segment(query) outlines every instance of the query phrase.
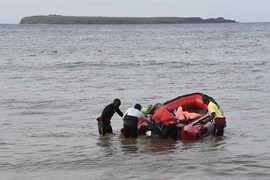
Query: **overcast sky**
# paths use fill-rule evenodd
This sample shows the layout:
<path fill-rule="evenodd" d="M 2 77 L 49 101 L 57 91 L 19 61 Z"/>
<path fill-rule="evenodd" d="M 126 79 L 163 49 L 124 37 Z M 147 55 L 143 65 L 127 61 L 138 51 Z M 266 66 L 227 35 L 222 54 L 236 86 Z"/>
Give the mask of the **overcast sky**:
<path fill-rule="evenodd" d="M 158 17 L 162 16 L 187 17 L 200 17 L 204 19 L 209 18 L 223 17 L 227 19 L 231 19 L 240 22 L 270 22 L 270 0 L 0 0 L 0 24 L 18 24 L 22 18 L 26 16 L 55 14 L 59 15 L 82 16 L 95 16 L 140 17 Z"/>

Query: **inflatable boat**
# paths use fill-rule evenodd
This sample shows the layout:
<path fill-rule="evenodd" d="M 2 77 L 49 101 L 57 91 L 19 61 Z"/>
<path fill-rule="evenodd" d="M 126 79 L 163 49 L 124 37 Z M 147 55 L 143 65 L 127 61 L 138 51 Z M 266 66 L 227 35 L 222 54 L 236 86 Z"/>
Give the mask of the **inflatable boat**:
<path fill-rule="evenodd" d="M 205 94 L 199 93 L 192 93 L 194 94 L 189 94 L 177 97 L 177 98 L 171 100 L 164 103 L 164 105 L 168 108 L 179 109 L 177 108 L 182 107 L 183 112 L 187 112 L 188 115 L 193 115 L 193 116 L 190 116 L 189 122 L 181 128 L 180 127 L 179 135 L 179 139 L 184 140 L 193 140 L 200 139 L 206 136 L 213 135 L 218 136 L 222 136 L 224 131 L 224 129 L 226 126 L 226 121 L 225 117 L 223 118 L 216 118 L 211 121 L 205 121 L 209 115 L 207 105 L 204 104 L 202 100 L 202 96 Z M 217 104 L 216 102 L 212 97 L 208 96 L 212 102 L 216 103 Z M 222 109 L 220 107 L 220 111 L 223 113 Z M 193 114 L 198 114 L 198 116 L 195 116 Z"/>
<path fill-rule="evenodd" d="M 209 116 L 207 105 L 203 103 L 202 98 L 205 94 L 199 93 L 193 93 L 191 94 L 183 95 L 175 98 L 171 100 L 165 102 L 161 104 L 161 103 L 156 104 L 154 110 L 155 112 L 160 106 L 164 106 L 171 112 L 172 112 L 176 120 L 180 120 L 175 122 L 177 129 L 177 139 L 182 140 L 195 140 L 203 138 L 210 135 L 217 136 L 222 136 L 226 125 L 226 121 L 225 117 L 223 118 L 216 118 L 210 121 L 206 121 Z M 145 135 L 146 131 L 149 131 L 149 125 L 142 120 L 139 120 L 138 125 L 138 135 Z M 217 104 L 215 100 L 212 97 L 208 96 L 213 103 Z M 220 111 L 223 113 L 220 107 Z M 152 130 L 152 135 L 154 135 Z M 152 125 L 155 126 L 155 123 Z"/>

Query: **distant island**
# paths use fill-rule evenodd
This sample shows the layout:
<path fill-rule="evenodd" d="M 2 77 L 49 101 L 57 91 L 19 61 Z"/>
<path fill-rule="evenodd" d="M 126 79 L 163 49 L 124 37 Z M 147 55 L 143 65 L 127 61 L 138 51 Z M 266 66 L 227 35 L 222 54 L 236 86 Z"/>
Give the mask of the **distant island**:
<path fill-rule="evenodd" d="M 67 16 L 55 15 L 51 15 L 45 16 L 41 15 L 39 16 L 33 16 L 25 17 L 21 19 L 20 24 L 174 24 L 197 23 L 236 23 L 236 21 L 235 20 L 225 19 L 222 17 L 215 18 L 203 19 L 199 17 L 110 17 L 92 16 L 88 17 L 84 16 Z"/>

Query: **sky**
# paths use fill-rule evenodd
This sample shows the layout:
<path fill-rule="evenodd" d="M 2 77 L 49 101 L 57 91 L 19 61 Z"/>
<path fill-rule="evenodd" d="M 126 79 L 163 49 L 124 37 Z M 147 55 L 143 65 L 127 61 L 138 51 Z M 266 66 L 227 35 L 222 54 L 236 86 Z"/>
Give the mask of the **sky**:
<path fill-rule="evenodd" d="M 57 15 L 80 16 L 101 16 L 124 17 L 200 17 L 204 19 L 211 18 L 223 17 L 226 19 L 236 20 L 238 22 L 270 22 L 270 0 L 0 0 L 0 24 L 18 24 L 23 17 L 27 16 L 56 14 Z"/>

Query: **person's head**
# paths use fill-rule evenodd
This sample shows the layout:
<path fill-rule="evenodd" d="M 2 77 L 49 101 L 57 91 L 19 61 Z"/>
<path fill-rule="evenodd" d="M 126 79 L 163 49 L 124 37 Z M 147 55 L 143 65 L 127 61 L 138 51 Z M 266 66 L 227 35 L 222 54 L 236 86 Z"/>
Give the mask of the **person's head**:
<path fill-rule="evenodd" d="M 147 112 L 146 110 L 147 114 L 153 114 L 154 112 L 155 107 L 152 105 L 148 105 Z"/>
<path fill-rule="evenodd" d="M 210 100 L 208 96 L 204 95 L 203 94 L 202 99 L 203 103 L 208 105 L 210 102 Z"/>
<path fill-rule="evenodd" d="M 161 103 L 157 103 L 153 106 L 157 109 L 162 106 L 164 105 Z"/>
<path fill-rule="evenodd" d="M 142 108 L 140 104 L 135 104 L 134 108 L 140 111 L 141 111 L 141 107 Z"/>
<path fill-rule="evenodd" d="M 114 107 L 119 108 L 121 104 L 121 103 L 120 99 L 114 99 L 112 104 L 113 104 Z"/>

